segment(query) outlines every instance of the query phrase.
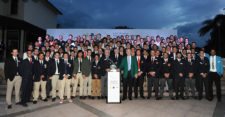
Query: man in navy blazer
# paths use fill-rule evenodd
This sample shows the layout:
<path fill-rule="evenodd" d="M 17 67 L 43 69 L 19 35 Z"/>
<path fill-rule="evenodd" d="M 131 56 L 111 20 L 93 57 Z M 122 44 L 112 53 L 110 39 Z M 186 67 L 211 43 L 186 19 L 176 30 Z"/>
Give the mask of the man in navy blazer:
<path fill-rule="evenodd" d="M 216 53 L 215 49 L 211 49 L 211 53 L 210 51 L 211 55 L 209 57 L 210 70 L 209 75 L 209 99 L 212 100 L 213 100 L 213 82 L 215 82 L 216 87 L 216 91 L 218 102 L 221 102 L 221 78 L 223 75 L 223 65 L 221 57 L 217 56 Z"/>
<path fill-rule="evenodd" d="M 33 98 L 33 103 L 36 104 L 39 96 L 39 91 L 41 86 L 41 96 L 43 101 L 47 101 L 46 91 L 47 71 L 47 63 L 44 58 L 44 53 L 40 52 L 42 53 L 39 53 L 38 58 L 38 60 L 34 62 L 34 83 Z"/>
<path fill-rule="evenodd" d="M 33 68 L 34 60 L 32 58 L 32 51 L 28 50 L 27 53 L 28 58 L 27 58 L 22 61 L 22 65 L 20 66 L 22 79 L 22 89 L 21 104 L 21 105 L 25 107 L 29 106 L 27 104 L 27 102 L 29 102 L 31 97 L 33 86 L 32 88 L 33 84 Z"/>

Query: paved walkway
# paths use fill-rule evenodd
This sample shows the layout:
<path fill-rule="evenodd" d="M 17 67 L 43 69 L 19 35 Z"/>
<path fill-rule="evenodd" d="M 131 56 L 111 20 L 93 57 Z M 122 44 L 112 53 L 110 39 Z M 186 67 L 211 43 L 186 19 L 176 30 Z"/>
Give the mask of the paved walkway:
<path fill-rule="evenodd" d="M 19 105 L 13 105 L 13 108 L 9 110 L 6 107 L 5 102 L 3 96 L 0 99 L 0 117 L 3 116 L 11 117 L 15 116 L 22 117 L 76 117 L 121 117 L 152 117 L 150 116 L 159 117 L 213 117 L 211 116 L 218 117 L 224 117 L 225 113 L 225 102 L 217 103 L 216 100 L 210 102 L 206 100 L 200 100 L 202 101 L 194 100 L 182 100 L 176 101 L 164 99 L 164 100 L 157 101 L 153 99 L 149 100 L 143 100 L 139 99 L 130 101 L 129 100 L 125 101 L 120 104 L 106 104 L 106 100 L 84 100 L 74 99 L 74 102 L 72 103 L 65 102 L 64 104 L 59 104 L 57 99 L 57 102 L 53 102 L 49 101 L 47 103 L 40 101 L 35 105 L 31 103 L 28 103 L 29 107 L 25 108 Z"/>

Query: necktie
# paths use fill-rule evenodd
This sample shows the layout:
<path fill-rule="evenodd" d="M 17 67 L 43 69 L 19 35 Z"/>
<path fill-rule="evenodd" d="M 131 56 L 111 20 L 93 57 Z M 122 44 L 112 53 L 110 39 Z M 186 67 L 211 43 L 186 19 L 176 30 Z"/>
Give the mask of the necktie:
<path fill-rule="evenodd" d="M 15 60 L 17 66 L 18 68 L 18 61 L 16 57 Z"/>
<path fill-rule="evenodd" d="M 29 62 L 32 64 L 32 60 L 31 57 Z"/>
<path fill-rule="evenodd" d="M 138 56 L 138 70 L 140 70 L 140 58 Z"/>

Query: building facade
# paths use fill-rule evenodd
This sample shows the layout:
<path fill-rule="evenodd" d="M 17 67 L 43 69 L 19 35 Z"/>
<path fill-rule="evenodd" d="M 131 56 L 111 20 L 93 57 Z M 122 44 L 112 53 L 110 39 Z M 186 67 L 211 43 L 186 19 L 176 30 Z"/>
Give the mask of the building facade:
<path fill-rule="evenodd" d="M 58 15 L 62 15 L 62 14 L 52 3 L 47 0 L 0 0 L 0 57 L 1 62 L 4 58 L 7 58 L 10 54 L 10 50 L 13 48 L 18 48 L 21 54 L 27 49 L 26 45 L 36 40 L 38 36 L 40 36 L 44 37 L 46 34 L 46 29 L 51 28 L 57 28 L 57 19 Z"/>

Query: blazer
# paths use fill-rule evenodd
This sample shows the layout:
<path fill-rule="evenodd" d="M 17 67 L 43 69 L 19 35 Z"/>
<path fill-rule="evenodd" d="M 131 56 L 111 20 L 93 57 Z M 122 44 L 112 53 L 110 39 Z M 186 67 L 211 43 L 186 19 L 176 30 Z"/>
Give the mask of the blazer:
<path fill-rule="evenodd" d="M 159 75 L 161 62 L 160 59 L 157 57 L 155 57 L 154 62 L 151 62 L 151 57 L 150 57 L 148 62 L 147 69 L 147 73 L 151 72 L 152 71 L 156 72 L 156 77 L 159 77 L 160 73 Z"/>
<path fill-rule="evenodd" d="M 18 69 L 22 67 L 20 67 L 21 65 L 22 59 L 18 57 L 18 66 L 17 68 L 17 63 L 16 62 L 13 58 L 13 57 L 8 58 L 10 59 L 6 59 L 4 66 L 4 72 L 6 80 L 9 79 L 11 82 L 13 80 L 16 75 L 21 75 L 20 71 L 22 70 Z"/>
<path fill-rule="evenodd" d="M 99 60 L 97 64 L 96 64 L 95 60 L 92 64 L 92 69 L 91 67 L 92 75 L 98 74 L 97 75 L 99 80 L 101 77 L 101 64 Z M 94 77 L 91 78 L 96 79 Z"/>
<path fill-rule="evenodd" d="M 82 58 L 82 60 L 80 68 L 83 75 L 88 76 L 90 75 L 91 71 L 91 67 L 90 60 L 89 62 L 87 58 Z M 79 67 L 79 63 L 78 58 L 76 58 L 73 63 L 74 69 L 73 70 L 73 74 L 77 74 L 78 72 Z"/>
<path fill-rule="evenodd" d="M 63 60 L 62 61 L 59 65 L 60 69 L 59 73 L 60 71 L 60 75 L 59 79 L 62 80 L 64 78 L 63 75 L 69 75 L 68 79 L 71 79 L 72 78 L 73 66 L 73 61 L 72 60 L 68 60 L 67 63 Z"/>
<path fill-rule="evenodd" d="M 47 80 L 47 62 L 45 61 L 44 60 L 42 66 L 41 63 L 39 61 L 35 61 L 34 64 L 34 82 L 39 82 L 41 79 L 40 78 L 41 75 L 44 75 L 44 78 L 41 80 L 45 81 Z"/>
<path fill-rule="evenodd" d="M 48 77 L 50 77 L 54 75 L 56 71 L 56 63 L 55 59 L 52 59 L 50 60 L 48 65 L 49 65 L 47 68 L 47 73 Z M 61 70 L 62 71 L 61 69 L 63 68 L 61 66 L 63 65 L 59 65 L 63 63 L 64 62 L 60 59 L 59 58 L 58 69 L 59 75 Z"/>
<path fill-rule="evenodd" d="M 32 60 L 32 62 L 29 61 L 28 58 L 24 59 L 22 62 L 22 64 L 21 64 L 19 69 L 21 69 L 21 75 L 23 79 L 32 79 L 33 81 L 34 69 L 34 61 L 36 60 Z"/>
<path fill-rule="evenodd" d="M 221 58 L 222 57 L 216 56 L 216 67 L 217 71 L 216 72 L 221 76 L 222 76 L 224 71 L 223 68 L 223 63 Z M 211 59 L 211 56 L 209 56 L 209 63 Z"/>
<path fill-rule="evenodd" d="M 180 78 L 179 73 L 182 73 L 184 78 L 185 76 L 185 71 L 186 69 L 185 68 L 186 64 L 185 66 L 186 63 L 184 59 L 182 59 L 179 61 L 176 59 L 173 63 L 172 67 L 173 66 L 172 68 L 173 74 L 174 79 L 175 78 L 179 78 L 179 76 Z"/>
<path fill-rule="evenodd" d="M 131 56 L 131 77 L 134 78 L 135 76 L 136 74 L 137 76 L 138 70 L 137 61 L 136 56 Z M 127 56 L 125 56 L 125 58 L 124 56 L 120 65 L 120 69 L 123 70 L 123 77 L 126 78 L 127 78 L 128 74 L 128 65 Z"/>
<path fill-rule="evenodd" d="M 205 58 L 202 60 L 200 59 L 196 62 L 197 66 L 197 71 L 196 71 L 198 74 L 203 73 L 208 73 L 210 68 L 209 65 L 209 61 L 207 57 L 203 57 Z"/>

